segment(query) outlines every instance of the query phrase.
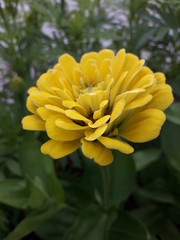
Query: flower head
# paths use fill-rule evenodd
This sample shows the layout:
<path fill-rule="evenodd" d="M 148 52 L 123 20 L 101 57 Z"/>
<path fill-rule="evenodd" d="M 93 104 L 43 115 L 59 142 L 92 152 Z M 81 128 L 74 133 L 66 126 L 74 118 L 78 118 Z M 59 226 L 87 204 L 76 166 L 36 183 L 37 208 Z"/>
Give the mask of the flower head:
<path fill-rule="evenodd" d="M 171 87 L 165 83 L 165 78 L 164 74 L 159 72 L 154 73 L 147 67 L 143 65 L 145 60 L 139 60 L 137 56 L 126 52 L 122 48 L 115 56 L 112 50 L 105 49 L 98 52 L 92 52 L 84 54 L 81 59 L 79 64 L 74 58 L 67 54 L 60 56 L 59 61 L 53 68 L 41 75 L 37 82 L 37 86 L 29 89 L 29 96 L 27 99 L 27 108 L 33 115 L 24 117 L 22 123 L 24 129 L 31 130 L 39 130 L 46 131 L 49 139 L 41 148 L 42 153 L 50 155 L 54 159 L 60 158 L 73 152 L 81 146 L 83 154 L 100 165 L 108 165 L 113 161 L 113 157 L 111 149 L 117 150 L 125 154 L 129 154 L 133 152 L 133 147 L 126 140 L 137 143 L 149 141 L 157 137 L 165 120 L 165 114 L 162 112 L 173 102 L 173 97 Z"/>

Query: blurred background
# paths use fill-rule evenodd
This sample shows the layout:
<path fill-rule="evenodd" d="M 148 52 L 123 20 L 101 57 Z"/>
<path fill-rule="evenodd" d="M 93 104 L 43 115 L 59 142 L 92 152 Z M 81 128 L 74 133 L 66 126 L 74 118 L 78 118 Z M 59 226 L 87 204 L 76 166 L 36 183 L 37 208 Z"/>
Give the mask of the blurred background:
<path fill-rule="evenodd" d="M 0 239 L 14 240 L 18 239 L 85 240 L 115 240 L 119 239 L 126 240 L 180 240 L 180 234 L 180 91 L 180 0 L 48 0 L 0 0 Z M 78 61 L 82 54 L 89 51 L 98 51 L 103 48 L 112 48 L 115 52 L 124 47 L 127 52 L 131 52 L 146 60 L 146 64 L 154 71 L 161 71 L 165 73 L 168 83 L 172 86 L 175 99 L 175 103 L 166 111 L 167 121 L 159 138 L 152 142 L 135 146 L 137 151 L 131 156 L 127 158 L 126 164 L 122 161 L 112 166 L 112 182 L 117 183 L 113 195 L 116 207 L 116 211 L 111 211 L 105 215 L 101 209 L 102 187 L 98 185 L 99 171 L 89 160 L 83 159 L 80 151 L 60 160 L 54 161 L 40 153 L 39 147 L 45 138 L 42 134 L 22 131 L 21 118 L 27 114 L 26 105 L 27 89 L 34 84 L 40 75 L 56 63 L 60 55 L 66 52 L 73 55 Z M 119 154 L 118 159 L 124 158 Z M 119 166 L 120 172 L 115 171 Z"/>

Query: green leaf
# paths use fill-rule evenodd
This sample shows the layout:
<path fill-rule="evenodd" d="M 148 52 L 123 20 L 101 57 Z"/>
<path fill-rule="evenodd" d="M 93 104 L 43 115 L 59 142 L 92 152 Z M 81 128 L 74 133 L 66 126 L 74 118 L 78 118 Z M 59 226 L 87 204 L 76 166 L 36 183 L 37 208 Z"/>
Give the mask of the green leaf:
<path fill-rule="evenodd" d="M 77 217 L 77 212 L 73 210 L 72 210 L 65 205 L 56 213 L 56 214 L 39 226 L 37 230 L 36 229 L 36 234 L 41 238 L 39 239 L 48 240 L 60 240 L 63 235 L 64 237 L 64 235 L 74 223 Z"/>
<path fill-rule="evenodd" d="M 179 240 L 180 238 L 180 234 L 178 230 L 174 224 L 170 221 L 168 220 L 164 220 L 159 223 L 159 225 L 157 225 L 157 229 L 159 232 L 159 236 L 160 236 L 162 240 Z"/>
<path fill-rule="evenodd" d="M 173 204 L 175 203 L 175 199 L 173 195 L 171 190 L 171 186 L 163 179 L 157 178 L 159 179 L 156 179 L 150 184 L 144 188 L 139 189 L 139 192 L 142 196 L 158 202 L 165 203 L 169 203 Z"/>
<path fill-rule="evenodd" d="M 36 209 L 43 207 L 45 205 L 46 201 L 47 200 L 51 201 L 48 199 L 50 198 L 46 192 L 45 191 L 43 187 L 42 181 L 37 176 L 34 181 L 30 181 L 31 187 L 31 192 L 30 196 L 28 200 L 28 206 L 30 206 L 32 208 L 38 208 Z"/>
<path fill-rule="evenodd" d="M 135 166 L 137 171 L 139 171 L 145 168 L 150 164 L 153 162 L 155 162 L 159 157 L 161 153 L 161 150 L 156 148 L 148 148 L 150 149 L 146 149 L 137 151 L 132 155 L 135 162 Z"/>
<path fill-rule="evenodd" d="M 64 240 L 72 240 L 76 239 L 81 240 L 104 240 L 108 239 L 108 235 L 109 229 L 112 223 L 115 219 L 116 217 L 116 213 L 114 212 L 109 212 L 108 214 L 102 211 L 98 206 L 93 204 L 89 208 L 85 210 L 75 222 L 72 227 L 67 233 L 64 238 Z"/>
<path fill-rule="evenodd" d="M 111 206 L 119 206 L 119 204 L 127 198 L 132 192 L 134 188 L 135 184 L 135 167 L 132 159 L 131 156 L 126 155 L 122 154 L 117 151 L 114 151 L 114 160 L 112 164 L 107 167 L 108 168 L 109 176 L 109 191 L 108 195 Z"/>
<path fill-rule="evenodd" d="M 150 236 L 147 229 L 145 227 L 141 222 L 131 215 L 124 212 L 120 212 L 118 216 L 118 218 L 112 226 L 110 232 L 110 236 L 109 240 L 115 240 L 119 239 L 124 240 L 150 240 Z"/>
<path fill-rule="evenodd" d="M 61 206 L 59 205 L 55 205 L 47 210 L 46 212 L 37 214 L 32 216 L 29 216 L 23 219 L 17 226 L 4 240 L 17 240 L 21 239 L 28 234 L 34 230 L 43 222 L 52 216 L 59 210 Z"/>
<path fill-rule="evenodd" d="M 176 95 L 180 96 L 180 78 L 178 72 L 179 72 L 179 68 L 177 64 L 177 70 L 175 70 L 175 72 L 176 76 L 173 76 L 170 82 L 173 89 L 173 91 Z"/>
<path fill-rule="evenodd" d="M 165 126 L 164 126 L 161 134 L 161 138 L 162 148 L 167 157 L 168 160 L 171 165 L 176 171 L 180 171 L 180 149 L 179 145 L 180 141 L 180 126 L 178 125 L 173 124 L 169 122 L 166 122 Z"/>
<path fill-rule="evenodd" d="M 157 29 L 153 28 L 150 29 L 149 27 L 148 31 L 145 32 L 140 35 L 136 42 L 135 44 L 134 42 L 134 49 L 137 51 L 138 50 L 146 44 L 154 35 L 157 31 Z"/>
<path fill-rule="evenodd" d="M 10 171 L 14 174 L 18 176 L 22 176 L 22 172 L 21 167 L 19 163 L 19 162 L 16 161 L 11 159 L 8 159 L 6 163 L 7 166 Z"/>
<path fill-rule="evenodd" d="M 171 222 L 169 218 L 167 218 L 163 215 L 158 215 L 160 216 L 156 216 L 156 218 L 152 224 L 150 228 L 153 235 L 159 236 L 161 240 L 179 240 L 180 238 L 180 234 L 176 226 Z"/>
<path fill-rule="evenodd" d="M 43 5 L 36 2 L 32 2 L 30 5 L 33 10 L 37 11 L 37 12 L 42 14 L 46 16 L 49 14 L 48 10 L 50 9 L 48 9 L 44 6 Z"/>
<path fill-rule="evenodd" d="M 0 183 L 0 202 L 17 208 L 22 208 L 23 210 L 26 206 L 29 194 L 27 190 L 25 181 L 23 180 L 11 179 L 7 179 L 1 182 Z"/>
<path fill-rule="evenodd" d="M 154 38 L 155 41 L 162 41 L 166 34 L 168 33 L 169 29 L 167 26 L 161 26 L 159 29 L 159 30 Z"/>
<path fill-rule="evenodd" d="M 180 103 L 173 103 L 166 111 L 166 115 L 168 120 L 173 123 L 180 125 Z"/>
<path fill-rule="evenodd" d="M 46 156 L 43 155 L 40 151 L 40 143 L 32 136 L 28 135 L 23 138 L 20 149 L 20 160 L 25 177 L 30 178 L 33 182 L 37 177 L 40 179 L 41 183 L 41 188 L 43 188 L 46 193 L 57 202 L 60 203 L 64 202 L 64 195 L 63 190 L 57 177 L 55 171 L 53 161 L 50 157 Z"/>

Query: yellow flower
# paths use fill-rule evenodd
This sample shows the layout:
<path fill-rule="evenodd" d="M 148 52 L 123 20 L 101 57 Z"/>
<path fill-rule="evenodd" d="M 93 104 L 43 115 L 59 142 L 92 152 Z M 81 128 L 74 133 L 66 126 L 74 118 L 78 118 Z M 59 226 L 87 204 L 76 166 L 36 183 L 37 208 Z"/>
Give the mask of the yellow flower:
<path fill-rule="evenodd" d="M 143 65 L 145 60 L 139 60 L 137 56 L 126 52 L 122 48 L 115 56 L 112 50 L 105 49 L 98 52 L 92 52 L 84 54 L 79 63 L 74 60 L 74 58 L 67 54 L 60 56 L 59 61 L 53 68 L 41 75 L 37 82 L 37 86 L 29 89 L 29 96 L 27 100 L 27 108 L 33 115 L 25 116 L 22 122 L 24 129 L 31 130 L 39 130 L 46 131 L 49 139 L 41 148 L 42 153 L 50 155 L 52 158 L 57 159 L 73 152 L 81 146 L 83 154 L 100 165 L 108 165 L 113 161 L 112 148 L 126 154 L 130 154 L 135 150 L 123 139 L 137 143 L 149 141 L 157 137 L 165 120 L 165 115 L 163 112 L 173 101 L 173 97 L 171 87 L 165 83 L 165 78 L 164 74 L 159 72 L 154 73 L 147 67 Z"/>

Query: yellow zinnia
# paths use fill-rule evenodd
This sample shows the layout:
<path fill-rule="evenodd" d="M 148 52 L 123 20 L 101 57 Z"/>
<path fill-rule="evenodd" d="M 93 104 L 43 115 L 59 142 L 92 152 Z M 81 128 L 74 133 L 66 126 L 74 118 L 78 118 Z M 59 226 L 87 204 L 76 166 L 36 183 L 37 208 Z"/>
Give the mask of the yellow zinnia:
<path fill-rule="evenodd" d="M 22 123 L 24 129 L 31 130 L 39 130 L 46 131 L 49 138 L 47 142 L 42 145 L 41 150 L 43 154 L 49 154 L 52 158 L 57 159 L 73 152 L 81 146 L 83 154 L 100 165 L 108 165 L 113 161 L 112 148 L 126 154 L 130 154 L 134 151 L 133 147 L 122 139 L 137 143 L 149 141 L 157 137 L 165 120 L 165 115 L 163 112 L 173 101 L 173 97 L 171 87 L 165 83 L 165 78 L 164 74 L 159 72 L 154 73 L 147 67 L 143 65 L 145 60 L 141 60 L 136 56 L 126 52 L 122 48 L 115 56 L 112 50 L 105 49 L 98 52 L 92 52 L 84 54 L 78 64 L 72 56 L 65 54 L 59 57 L 59 62 L 53 68 L 41 75 L 37 82 L 37 86 L 29 89 L 29 96 L 27 99 L 27 109 L 34 114 L 24 117 Z"/>

